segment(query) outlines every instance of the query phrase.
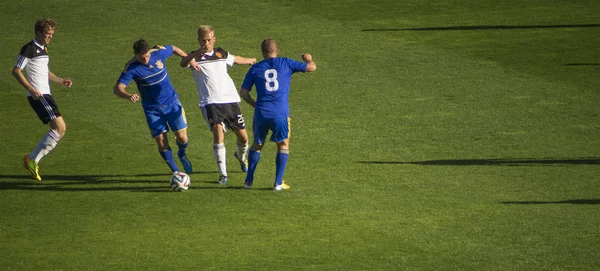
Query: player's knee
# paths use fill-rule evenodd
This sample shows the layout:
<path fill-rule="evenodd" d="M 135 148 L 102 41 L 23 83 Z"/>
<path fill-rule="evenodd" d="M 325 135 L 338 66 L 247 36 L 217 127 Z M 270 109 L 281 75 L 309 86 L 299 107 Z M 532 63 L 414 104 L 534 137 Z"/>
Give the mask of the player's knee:
<path fill-rule="evenodd" d="M 263 145 L 261 144 L 254 143 L 250 148 L 251 151 L 260 152 L 262 149 Z"/>
<path fill-rule="evenodd" d="M 178 143 L 182 144 L 186 144 L 184 143 L 188 142 L 188 138 L 186 134 L 182 134 L 178 135 L 176 139 Z"/>
<path fill-rule="evenodd" d="M 66 127 L 65 129 L 56 130 L 60 138 L 61 138 L 65 135 L 66 131 Z"/>
<path fill-rule="evenodd" d="M 248 142 L 248 136 L 246 135 L 242 135 L 238 136 L 238 142 L 242 144 L 247 144 Z"/>
<path fill-rule="evenodd" d="M 165 152 L 169 149 L 169 145 L 168 144 L 164 144 L 158 143 L 157 146 L 158 146 L 158 150 L 161 152 Z"/>

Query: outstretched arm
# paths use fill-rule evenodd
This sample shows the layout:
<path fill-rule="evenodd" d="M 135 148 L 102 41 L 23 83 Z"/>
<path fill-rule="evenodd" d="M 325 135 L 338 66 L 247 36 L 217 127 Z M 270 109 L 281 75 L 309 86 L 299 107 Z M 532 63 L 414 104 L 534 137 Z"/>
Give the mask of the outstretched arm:
<path fill-rule="evenodd" d="M 139 96 L 137 93 L 131 94 L 130 94 L 125 90 L 126 86 L 126 85 L 122 83 L 118 83 L 114 86 L 113 93 L 116 95 L 121 98 L 126 99 L 134 103 L 138 101 L 139 100 Z"/>
<path fill-rule="evenodd" d="M 256 103 L 254 99 L 250 96 L 249 91 L 248 89 L 242 88 L 241 87 L 240 93 L 240 97 L 251 106 L 254 107 L 255 107 Z"/>
<path fill-rule="evenodd" d="M 308 64 L 307 65 L 306 72 L 312 72 L 316 70 L 316 64 L 312 59 L 312 55 L 307 53 L 302 53 L 301 55 L 304 62 Z"/>
<path fill-rule="evenodd" d="M 256 58 L 247 58 L 239 56 L 235 56 L 234 64 L 239 64 L 244 65 L 244 64 L 248 65 L 252 65 L 256 63 Z"/>
<path fill-rule="evenodd" d="M 190 66 L 195 70 L 199 72 L 200 68 L 197 62 L 195 61 L 194 56 L 190 55 L 189 55 L 179 48 L 173 45 L 171 45 L 175 54 L 183 58 L 180 64 L 182 67 L 186 67 Z"/>

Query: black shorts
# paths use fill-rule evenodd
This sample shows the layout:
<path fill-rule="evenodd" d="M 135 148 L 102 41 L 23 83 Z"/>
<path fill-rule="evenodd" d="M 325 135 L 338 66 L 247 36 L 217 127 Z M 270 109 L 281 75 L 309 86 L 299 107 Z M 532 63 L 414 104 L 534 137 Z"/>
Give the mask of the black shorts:
<path fill-rule="evenodd" d="M 61 116 L 61 114 L 52 96 L 45 93 L 39 100 L 34 100 L 32 97 L 28 96 L 28 100 L 31 106 L 36 113 L 38 117 L 44 124 L 48 124 L 51 121 Z"/>
<path fill-rule="evenodd" d="M 224 128 L 228 128 L 234 131 L 245 129 L 245 122 L 240 109 L 239 105 L 236 103 L 228 103 L 226 104 L 209 104 L 205 106 L 200 106 L 201 111 L 211 130 L 214 125 L 219 124 L 223 124 Z"/>

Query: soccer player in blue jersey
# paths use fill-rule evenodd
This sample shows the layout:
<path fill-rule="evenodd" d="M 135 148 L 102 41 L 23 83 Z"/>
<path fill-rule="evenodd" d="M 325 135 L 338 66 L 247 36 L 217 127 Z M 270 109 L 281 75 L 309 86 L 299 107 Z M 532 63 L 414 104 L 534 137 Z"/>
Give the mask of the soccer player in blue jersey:
<path fill-rule="evenodd" d="M 113 92 L 118 96 L 135 103 L 141 98 L 141 102 L 152 137 L 156 140 L 160 154 L 170 168 L 172 172 L 180 172 L 175 162 L 166 134 L 170 129 L 174 132 L 179 149 L 177 154 L 187 174 L 192 172 L 192 166 L 186 154 L 186 149 L 188 145 L 187 126 L 184 110 L 172 85 L 166 67 L 166 59 L 174 54 L 183 57 L 188 56 L 185 52 L 173 45 L 149 47 L 148 43 L 141 38 L 133 44 L 134 56 L 126 65 L 115 85 Z M 125 89 L 131 81 L 135 80 L 140 95 L 128 93 Z M 196 62 L 189 63 L 194 70 L 199 68 Z"/>
<path fill-rule="evenodd" d="M 22 47 L 19 55 L 12 71 L 13 75 L 16 79 L 27 91 L 27 97 L 32 108 L 36 113 L 39 119 L 45 124 L 49 124 L 50 130 L 41 140 L 36 147 L 31 153 L 24 156 L 24 168 L 29 171 L 32 177 L 38 181 L 42 180 L 39 172 L 39 168 L 38 164 L 42 158 L 53 150 L 64 135 L 66 131 L 66 125 L 58 108 L 51 94 L 49 81 L 60 84 L 68 88 L 72 86 L 72 81 L 67 77 L 64 78 L 57 76 L 49 70 L 49 64 L 48 45 L 52 39 L 56 26 L 56 22 L 51 19 L 39 19 L 35 25 L 35 38 L 31 41 Z M 26 75 L 22 74 L 24 70 Z"/>
<path fill-rule="evenodd" d="M 283 180 L 283 178 L 289 155 L 290 124 L 288 99 L 292 74 L 298 72 L 312 72 L 316 70 L 316 64 L 312 59 L 312 55 L 305 53 L 301 55 L 304 62 L 278 57 L 278 47 L 276 41 L 272 39 L 265 39 L 260 46 L 264 60 L 252 66 L 246 75 L 240 91 L 241 98 L 255 108 L 253 122 L 253 130 L 254 140 L 248 155 L 248 171 L 243 188 L 251 188 L 253 183 L 255 170 L 260 158 L 262 148 L 268 132 L 272 132 L 270 140 L 277 143 L 278 151 L 276 157 L 276 175 L 274 185 L 274 190 L 281 190 L 291 188 Z M 256 85 L 256 101 L 251 97 L 249 93 L 253 85 Z"/>

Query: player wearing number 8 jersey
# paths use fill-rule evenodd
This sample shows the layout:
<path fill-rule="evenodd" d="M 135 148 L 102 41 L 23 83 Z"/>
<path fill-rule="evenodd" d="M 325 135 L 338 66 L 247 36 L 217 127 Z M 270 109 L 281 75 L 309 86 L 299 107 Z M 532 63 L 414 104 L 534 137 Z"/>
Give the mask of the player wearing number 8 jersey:
<path fill-rule="evenodd" d="M 298 72 L 312 72 L 316 70 L 316 65 L 310 54 L 301 54 L 304 62 L 278 57 L 278 47 L 276 41 L 272 39 L 266 39 L 260 44 L 264 60 L 252 66 L 246 75 L 240 91 L 240 96 L 255 109 L 253 121 L 253 129 L 254 141 L 250 149 L 248 157 L 249 163 L 248 171 L 244 186 L 246 188 L 251 188 L 254 178 L 254 172 L 259 161 L 262 148 L 268 132 L 272 132 L 270 140 L 276 142 L 278 147 L 276 158 L 276 173 L 274 185 L 275 190 L 289 189 L 288 185 L 283 182 L 283 178 L 289 155 L 289 138 L 290 132 L 288 99 L 292 74 Z M 256 101 L 251 97 L 249 93 L 254 84 L 256 88 Z"/>

